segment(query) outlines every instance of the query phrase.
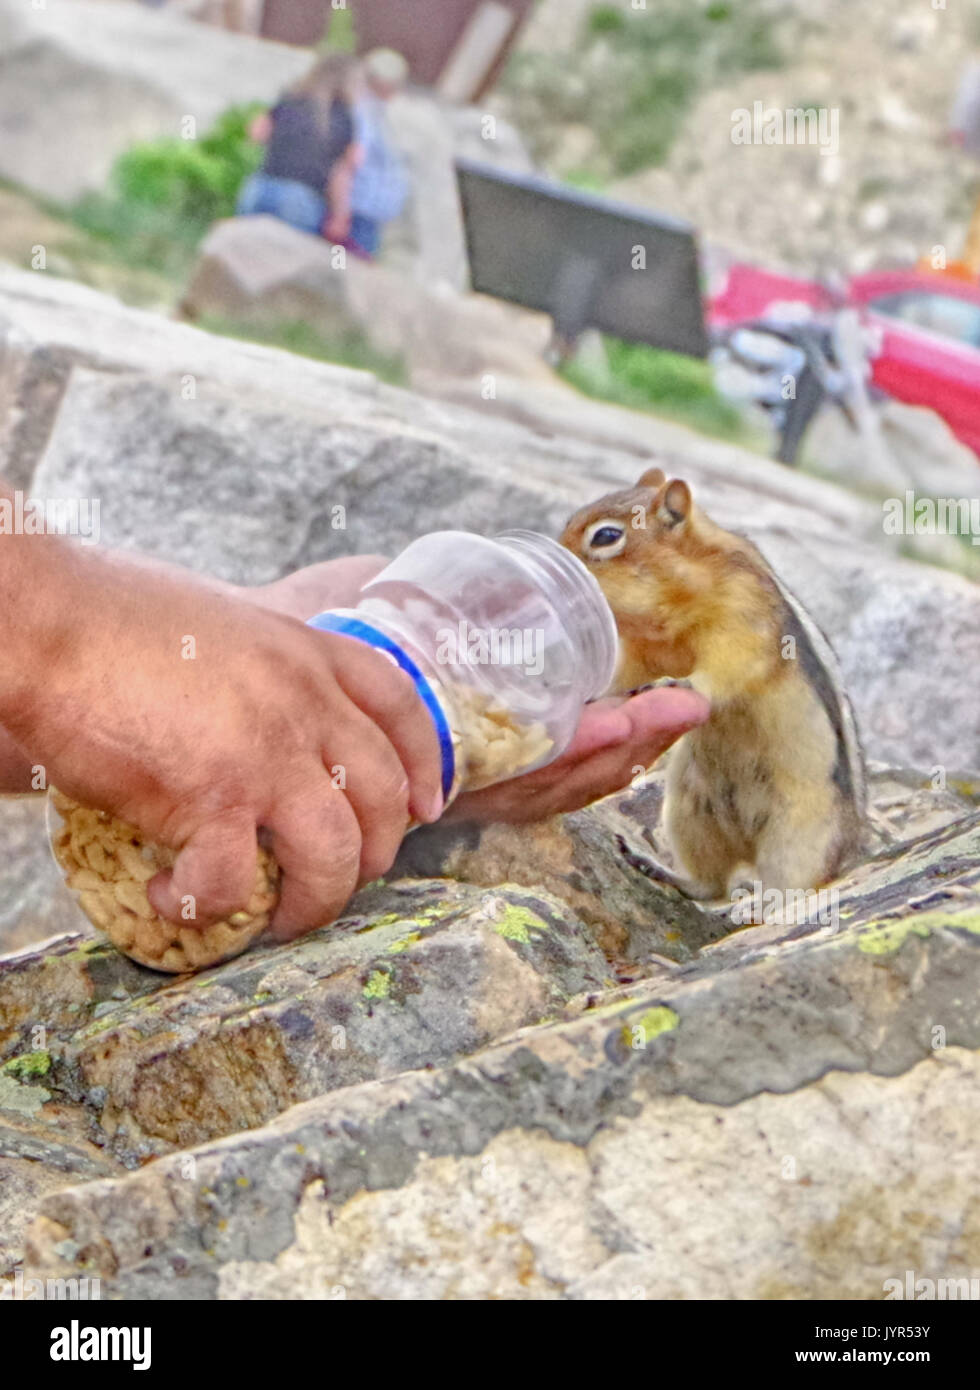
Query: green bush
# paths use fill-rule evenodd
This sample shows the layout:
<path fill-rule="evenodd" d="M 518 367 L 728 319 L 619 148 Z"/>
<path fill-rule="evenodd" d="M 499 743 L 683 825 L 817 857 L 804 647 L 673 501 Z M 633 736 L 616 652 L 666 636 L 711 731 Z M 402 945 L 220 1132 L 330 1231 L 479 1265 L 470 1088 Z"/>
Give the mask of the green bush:
<path fill-rule="evenodd" d="M 107 192 L 85 196 L 72 210 L 73 220 L 86 231 L 111 244 L 121 261 L 152 266 L 172 274 L 180 274 L 213 220 L 233 215 L 238 190 L 245 179 L 261 165 L 263 149 L 248 139 L 247 129 L 261 105 L 253 104 L 229 109 L 201 139 L 167 138 L 135 145 L 116 160 Z"/>
<path fill-rule="evenodd" d="M 114 179 L 120 195 L 125 200 L 158 208 L 167 208 L 183 222 L 200 226 L 233 214 L 237 193 L 243 181 L 261 165 L 262 149 L 247 138 L 248 125 L 261 107 L 253 105 L 234 108 L 224 113 L 206 135 L 197 140 L 165 139 L 135 146 L 120 157 L 114 169 Z"/>
<path fill-rule="evenodd" d="M 593 34 L 608 33 L 620 33 L 625 27 L 627 22 L 625 13 L 611 5 L 598 5 L 588 15 L 587 26 L 588 32 Z"/>

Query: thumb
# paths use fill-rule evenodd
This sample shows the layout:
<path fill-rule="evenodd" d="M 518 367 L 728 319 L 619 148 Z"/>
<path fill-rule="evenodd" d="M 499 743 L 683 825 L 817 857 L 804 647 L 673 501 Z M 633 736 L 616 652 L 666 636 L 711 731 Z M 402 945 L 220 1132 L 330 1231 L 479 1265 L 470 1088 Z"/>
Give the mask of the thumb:
<path fill-rule="evenodd" d="M 207 822 L 196 828 L 179 852 L 172 868 L 156 876 L 147 886 L 150 903 L 159 914 L 170 921 L 204 927 L 246 907 L 255 883 L 257 848 L 256 828 L 251 816 L 241 812 Z"/>

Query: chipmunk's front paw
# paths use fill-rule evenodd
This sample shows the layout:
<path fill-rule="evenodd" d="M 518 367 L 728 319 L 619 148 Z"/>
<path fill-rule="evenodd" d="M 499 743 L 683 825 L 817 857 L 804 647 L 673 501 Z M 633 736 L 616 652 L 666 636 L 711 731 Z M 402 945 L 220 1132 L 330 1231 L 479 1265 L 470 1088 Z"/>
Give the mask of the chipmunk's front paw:
<path fill-rule="evenodd" d="M 740 927 L 763 924 L 767 919 L 765 897 L 762 884 L 751 865 L 738 865 L 729 878 L 727 912 L 734 927 Z"/>
<path fill-rule="evenodd" d="M 685 678 L 678 679 L 667 677 L 663 677 L 632 689 L 628 693 L 629 698 L 649 690 L 664 688 L 676 688 L 693 689 L 691 682 Z"/>

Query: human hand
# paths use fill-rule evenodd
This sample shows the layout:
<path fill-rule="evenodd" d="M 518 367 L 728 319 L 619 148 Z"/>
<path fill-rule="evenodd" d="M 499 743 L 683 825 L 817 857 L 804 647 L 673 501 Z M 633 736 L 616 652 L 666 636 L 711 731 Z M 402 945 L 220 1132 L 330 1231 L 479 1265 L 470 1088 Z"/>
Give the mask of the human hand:
<path fill-rule="evenodd" d="M 323 237 L 334 244 L 341 245 L 346 242 L 350 235 L 352 220 L 350 215 L 334 214 L 327 217 L 323 225 Z"/>
<path fill-rule="evenodd" d="M 241 594 L 262 606 L 298 619 L 304 622 L 328 609 L 355 606 L 362 588 L 388 564 L 386 557 L 370 555 L 356 555 L 320 562 L 305 567 L 268 584 L 240 589 Z"/>
<path fill-rule="evenodd" d="M 27 754 L 4 728 L 0 727 L 0 795 L 18 795 L 30 793 L 34 788 L 32 784 L 33 765 L 31 760 Z"/>
<path fill-rule="evenodd" d="M 165 917 L 180 922 L 190 900 L 194 922 L 203 926 L 243 908 L 252 891 L 259 831 L 283 870 L 282 894 L 272 927 L 284 939 L 332 920 L 358 886 L 388 870 L 411 818 L 431 822 L 441 811 L 440 763 L 434 730 L 409 678 L 382 655 L 353 639 L 314 630 L 246 599 L 241 591 L 184 573 L 66 547 L 61 553 L 65 572 L 42 601 L 57 608 L 56 632 L 46 646 L 47 669 L 22 682 L 16 697 L 0 707 L 0 722 L 67 795 L 136 824 L 146 836 L 179 851 L 173 870 L 150 882 L 151 904 Z"/>
<path fill-rule="evenodd" d="M 444 821 L 529 822 L 576 810 L 629 784 L 639 768 L 649 768 L 678 737 L 709 717 L 709 702 L 692 691 L 677 687 L 665 687 L 641 693 L 627 700 L 607 699 L 586 706 L 573 743 L 555 762 L 535 772 L 470 793 L 462 793 L 444 815 Z M 382 556 L 355 556 L 312 565 L 271 584 L 247 592 L 257 601 L 305 619 L 327 608 L 354 605 L 361 588 L 387 563 Z"/>
<path fill-rule="evenodd" d="M 638 770 L 648 768 L 677 738 L 706 720 L 711 709 L 704 697 L 684 688 L 666 687 L 643 692 L 624 701 L 611 699 L 595 702 L 585 708 L 573 742 L 556 761 L 534 772 L 458 797 L 442 819 L 446 821 L 529 823 L 576 810 L 629 785 Z"/>
<path fill-rule="evenodd" d="M 256 114 L 249 124 L 247 133 L 250 140 L 256 143 L 265 144 L 270 140 L 273 128 L 272 115 L 267 111 Z"/>

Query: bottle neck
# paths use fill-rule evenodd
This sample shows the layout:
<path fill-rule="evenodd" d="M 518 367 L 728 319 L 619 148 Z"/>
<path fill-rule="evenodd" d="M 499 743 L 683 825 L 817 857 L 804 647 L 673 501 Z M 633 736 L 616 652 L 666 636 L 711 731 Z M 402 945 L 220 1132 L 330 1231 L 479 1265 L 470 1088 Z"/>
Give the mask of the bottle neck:
<path fill-rule="evenodd" d="M 404 639 L 398 629 L 375 619 L 369 622 L 355 609 L 335 609 L 325 611 L 308 620 L 307 625 L 323 631 L 354 638 L 382 652 L 410 676 L 433 722 L 438 740 L 442 767 L 442 789 L 444 800 L 448 805 L 455 780 L 455 754 L 450 727 L 444 710 L 428 676 L 408 652 L 403 644 Z"/>
<path fill-rule="evenodd" d="M 533 570 L 538 587 L 550 597 L 556 610 L 569 618 L 568 629 L 580 650 L 584 671 L 589 673 L 587 700 L 592 700 L 603 694 L 612 682 L 618 655 L 618 633 L 613 613 L 598 583 L 583 563 L 570 551 L 547 536 L 528 530 L 513 530 L 496 535 L 493 540 L 517 557 L 528 569 Z"/>

